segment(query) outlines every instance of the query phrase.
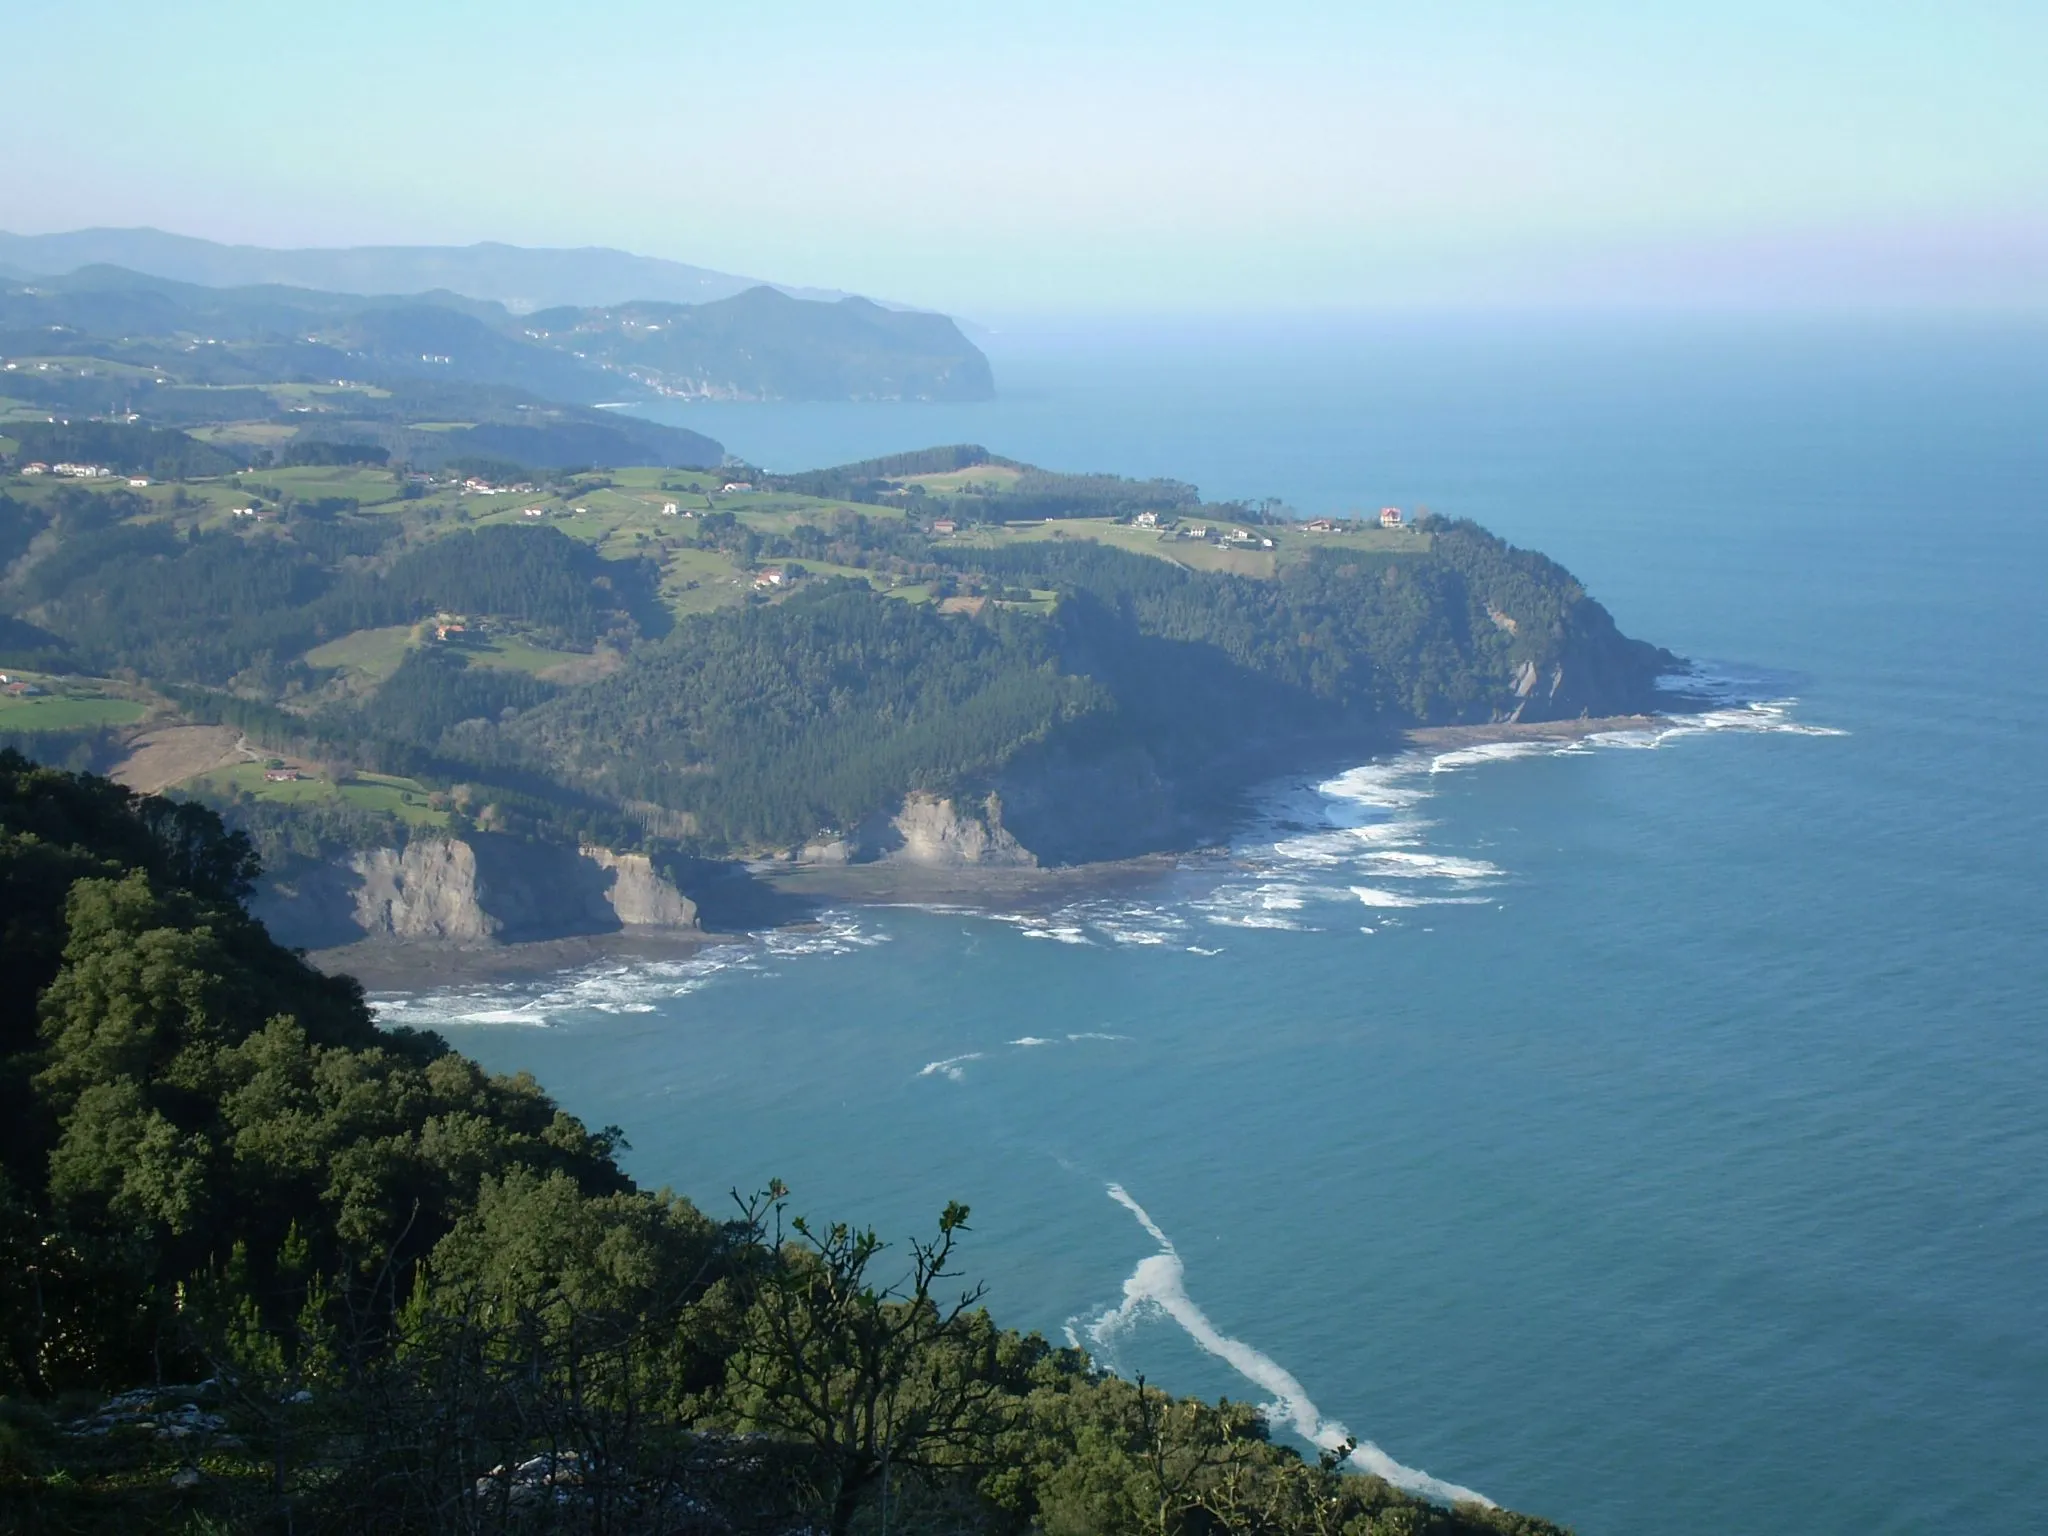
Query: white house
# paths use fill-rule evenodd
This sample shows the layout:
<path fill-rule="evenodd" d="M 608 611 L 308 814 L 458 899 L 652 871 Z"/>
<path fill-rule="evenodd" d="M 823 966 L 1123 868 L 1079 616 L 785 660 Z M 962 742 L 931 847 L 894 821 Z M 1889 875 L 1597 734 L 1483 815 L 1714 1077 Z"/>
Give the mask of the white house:
<path fill-rule="evenodd" d="M 1403 525 L 1403 517 L 1400 509 L 1393 507 L 1383 507 L 1379 513 L 1379 524 L 1384 529 L 1400 529 Z"/>
<path fill-rule="evenodd" d="M 674 517 L 679 516 L 679 505 L 672 501 L 664 504 L 661 510 L 663 516 Z"/>
<path fill-rule="evenodd" d="M 1133 521 L 1136 527 L 1149 529 L 1159 527 L 1159 515 L 1154 511 L 1144 511 L 1137 514 Z"/>

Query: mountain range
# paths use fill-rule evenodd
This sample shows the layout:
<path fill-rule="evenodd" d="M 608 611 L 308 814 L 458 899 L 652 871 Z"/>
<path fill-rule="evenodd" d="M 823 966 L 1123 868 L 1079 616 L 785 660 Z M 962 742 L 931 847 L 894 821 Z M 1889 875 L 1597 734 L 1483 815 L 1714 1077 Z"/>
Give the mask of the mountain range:
<path fill-rule="evenodd" d="M 116 266 L 152 276 L 215 287 L 282 285 L 361 295 L 422 292 L 441 289 L 499 303 L 515 313 L 557 306 L 601 306 L 639 299 L 694 304 L 729 298 L 751 288 L 768 285 L 799 299 L 833 301 L 849 296 L 841 291 L 784 285 L 609 248 L 534 249 L 493 242 L 461 246 L 383 246 L 283 249 L 224 244 L 149 228 L 97 228 L 27 236 L 0 232 L 0 276 L 64 275 L 89 266 Z"/>
<path fill-rule="evenodd" d="M 500 303 L 441 290 L 409 295 L 366 296 L 271 285 L 219 289 L 98 265 L 60 276 L 0 282 L 0 354 L 13 358 L 87 357 L 211 384 L 359 378 L 417 378 L 519 388 L 551 400 L 586 406 L 641 398 L 974 400 L 994 394 L 988 361 L 945 316 L 885 309 L 864 299 L 803 300 L 764 285 L 721 299 L 691 305 L 648 300 L 613 306 L 562 306 L 518 317 Z"/>

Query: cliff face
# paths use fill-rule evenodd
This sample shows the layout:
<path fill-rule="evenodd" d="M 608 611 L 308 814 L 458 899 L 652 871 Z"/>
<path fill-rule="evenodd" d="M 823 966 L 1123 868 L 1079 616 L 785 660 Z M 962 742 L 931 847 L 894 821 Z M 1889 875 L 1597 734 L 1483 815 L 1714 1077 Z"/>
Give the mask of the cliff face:
<path fill-rule="evenodd" d="M 877 862 L 931 868 L 1030 868 L 1039 865 L 1039 856 L 1022 844 L 1006 825 L 1004 801 L 996 791 L 977 797 L 945 797 L 913 791 L 894 812 L 869 818 L 849 836 L 821 839 L 800 849 L 794 862 L 818 865 L 840 865 Z"/>
<path fill-rule="evenodd" d="M 920 793 L 908 796 L 891 823 L 894 846 L 881 849 L 881 856 L 888 861 L 929 867 L 982 866 L 1031 867 L 1038 863 L 1036 856 L 1019 843 L 1004 824 L 1001 798 L 990 792 L 978 805 L 968 800 L 964 808 L 953 799 Z"/>
<path fill-rule="evenodd" d="M 614 932 L 632 928 L 690 930 L 697 927 L 696 907 L 646 856 L 593 847 L 570 849 L 477 833 L 466 839 L 416 839 L 404 847 L 361 850 L 335 862 L 303 863 L 264 880 L 251 905 L 281 943 L 323 949 L 373 937 L 474 945 Z"/>

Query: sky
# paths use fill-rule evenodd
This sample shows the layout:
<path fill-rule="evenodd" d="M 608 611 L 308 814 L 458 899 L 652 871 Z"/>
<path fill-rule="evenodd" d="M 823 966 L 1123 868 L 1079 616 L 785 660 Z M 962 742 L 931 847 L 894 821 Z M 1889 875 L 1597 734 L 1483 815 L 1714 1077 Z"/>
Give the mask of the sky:
<path fill-rule="evenodd" d="M 0 158 L 0 227 L 19 233 L 132 224 L 263 246 L 507 242 L 613 246 L 778 281 L 847 289 L 974 314 L 1314 310 L 1413 306 L 1752 305 L 2048 306 L 2048 3 L 1705 0 L 1177 3 L 796 3 L 448 3 L 105 0 L 19 7 L 8 21 L 10 152 Z"/>

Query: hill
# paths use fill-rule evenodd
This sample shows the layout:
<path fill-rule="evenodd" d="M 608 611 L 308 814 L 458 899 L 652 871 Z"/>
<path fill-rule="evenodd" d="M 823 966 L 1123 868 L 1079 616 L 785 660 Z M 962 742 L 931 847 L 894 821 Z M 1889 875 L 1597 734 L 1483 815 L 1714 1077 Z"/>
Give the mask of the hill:
<path fill-rule="evenodd" d="M 83 267 L 109 265 L 164 278 L 217 287 L 280 285 L 362 295 L 448 290 L 471 298 L 499 302 L 516 312 L 558 306 L 605 306 L 637 299 L 688 304 L 711 302 L 763 285 L 764 281 L 607 248 L 536 249 L 489 242 L 460 247 L 385 246 L 284 249 L 222 244 L 154 229 L 95 229 L 30 236 L 0 233 L 0 264 L 18 275 L 71 273 Z M 774 285 L 796 298 L 832 301 L 848 296 L 837 291 Z"/>
<path fill-rule="evenodd" d="M 1565 569 L 1461 521 L 1437 519 L 1398 529 L 1260 521 L 1259 509 L 1204 503 L 1188 484 L 1051 473 L 960 446 L 790 478 L 640 468 L 551 475 L 506 489 L 467 471 L 410 475 L 374 462 L 319 462 L 146 487 L 25 477 L 3 485 L 0 534 L 17 554 L 0 587 L 7 661 L 41 670 L 49 697 L 136 702 L 147 720 L 14 738 L 62 761 L 119 763 L 135 735 L 227 727 L 241 746 L 163 781 L 221 807 L 277 857 L 328 858 L 357 871 L 330 897 L 362 918 L 360 856 L 417 840 L 518 838 L 652 855 L 693 896 L 688 871 L 722 859 L 1067 864 L 1205 844 L 1225 832 L 1248 783 L 1314 761 L 1375 750 L 1410 725 L 1565 718 L 1652 709 L 1677 658 L 1626 636 Z"/>
<path fill-rule="evenodd" d="M 128 391 L 145 399 L 163 384 L 206 385 L 360 380 L 388 386 L 451 383 L 519 390 L 532 398 L 586 405 L 667 396 L 743 399 L 982 399 L 994 392 L 987 361 L 946 317 L 887 310 L 861 299 L 809 302 L 763 287 L 695 306 L 641 302 L 618 309 L 553 309 L 523 318 L 502 305 L 442 291 L 367 297 L 278 286 L 214 288 L 146 276 L 116 267 L 93 265 L 56 277 L 0 281 L 0 356 L 15 364 L 7 390 L 25 389 L 30 404 L 54 403 L 35 393 L 51 370 L 73 377 L 81 366 L 122 379 Z"/>

